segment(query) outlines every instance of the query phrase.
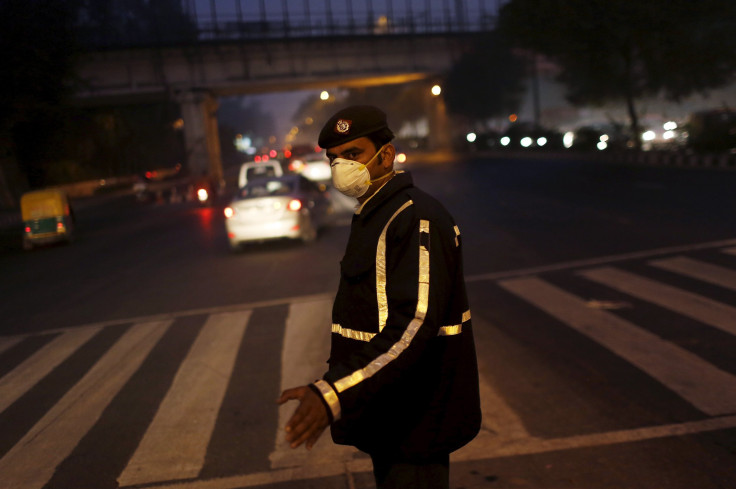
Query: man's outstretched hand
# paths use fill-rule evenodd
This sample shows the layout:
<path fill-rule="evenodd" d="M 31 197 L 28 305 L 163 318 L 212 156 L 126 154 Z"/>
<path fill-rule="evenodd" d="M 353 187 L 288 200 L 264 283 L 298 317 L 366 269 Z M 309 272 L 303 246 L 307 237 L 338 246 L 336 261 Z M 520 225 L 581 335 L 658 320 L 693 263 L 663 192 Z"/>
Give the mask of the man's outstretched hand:
<path fill-rule="evenodd" d="M 299 400 L 300 403 L 295 412 L 286 424 L 286 439 L 290 444 L 291 448 L 296 448 L 306 441 L 306 449 L 311 449 L 329 424 L 329 418 L 325 406 L 319 396 L 308 385 L 295 388 L 288 389 L 283 392 L 277 402 L 281 405 L 289 400 Z"/>

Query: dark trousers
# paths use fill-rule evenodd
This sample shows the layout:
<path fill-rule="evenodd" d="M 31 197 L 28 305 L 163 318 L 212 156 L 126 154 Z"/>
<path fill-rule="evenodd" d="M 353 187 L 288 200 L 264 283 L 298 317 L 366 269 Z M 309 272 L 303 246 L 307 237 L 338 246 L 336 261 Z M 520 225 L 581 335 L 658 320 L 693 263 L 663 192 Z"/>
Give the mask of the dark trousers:
<path fill-rule="evenodd" d="M 378 455 L 371 455 L 377 489 L 449 489 L 449 455 L 440 456 L 429 460 L 413 461 L 398 460 Z"/>

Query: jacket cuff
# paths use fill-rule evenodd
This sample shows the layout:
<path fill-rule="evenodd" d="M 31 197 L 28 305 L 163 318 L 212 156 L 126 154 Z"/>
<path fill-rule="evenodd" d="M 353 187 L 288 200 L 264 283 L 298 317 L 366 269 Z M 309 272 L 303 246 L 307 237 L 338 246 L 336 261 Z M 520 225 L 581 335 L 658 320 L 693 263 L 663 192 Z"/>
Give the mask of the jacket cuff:
<path fill-rule="evenodd" d="M 309 386 L 317 391 L 326 407 L 330 416 L 330 422 L 336 421 L 340 418 L 341 410 L 339 399 L 336 393 L 329 383 L 323 380 L 318 380 Z"/>

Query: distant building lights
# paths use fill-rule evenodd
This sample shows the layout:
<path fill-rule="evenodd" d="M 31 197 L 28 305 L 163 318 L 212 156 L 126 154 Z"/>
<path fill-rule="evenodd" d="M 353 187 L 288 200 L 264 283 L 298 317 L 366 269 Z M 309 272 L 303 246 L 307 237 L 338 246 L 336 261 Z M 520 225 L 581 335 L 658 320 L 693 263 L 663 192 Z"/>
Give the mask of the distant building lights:
<path fill-rule="evenodd" d="M 667 131 L 674 131 L 678 126 L 676 122 L 673 121 L 669 121 L 663 124 L 663 129 L 665 129 Z"/>
<path fill-rule="evenodd" d="M 606 149 L 608 145 L 607 144 L 605 141 L 599 141 L 597 144 L 597 149 L 602 151 Z"/>
<path fill-rule="evenodd" d="M 431 89 L 431 91 L 432 95 L 437 96 L 439 96 L 440 95 L 442 90 L 440 86 L 438 85 L 434 85 Z"/>
<path fill-rule="evenodd" d="M 466 140 L 471 143 L 475 142 L 477 137 L 477 135 L 473 132 L 471 132 L 466 135 Z"/>
<path fill-rule="evenodd" d="M 526 148 L 530 147 L 533 143 L 533 139 L 532 138 L 527 136 L 527 137 L 522 138 L 520 142 L 521 146 Z"/>
<path fill-rule="evenodd" d="M 655 139 L 656 135 L 654 131 L 650 130 L 647 131 L 642 134 L 642 139 L 645 141 L 651 141 Z"/>
<path fill-rule="evenodd" d="M 328 100 L 329 98 L 329 93 L 326 91 L 322 91 L 320 95 L 320 99 L 324 101 Z"/>
<path fill-rule="evenodd" d="M 500 139 L 501 146 L 508 146 L 510 143 L 510 138 L 507 136 L 505 136 Z"/>
<path fill-rule="evenodd" d="M 537 145 L 541 147 L 542 146 L 546 145 L 547 141 L 547 138 L 545 137 L 541 137 L 537 139 Z"/>

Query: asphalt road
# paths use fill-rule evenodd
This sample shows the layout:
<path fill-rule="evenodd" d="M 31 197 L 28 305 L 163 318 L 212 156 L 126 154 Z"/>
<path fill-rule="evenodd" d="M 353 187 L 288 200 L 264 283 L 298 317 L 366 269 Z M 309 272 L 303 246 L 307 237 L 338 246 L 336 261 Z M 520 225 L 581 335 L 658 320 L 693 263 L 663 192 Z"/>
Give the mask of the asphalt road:
<path fill-rule="evenodd" d="M 600 164 L 583 158 L 478 158 L 453 162 L 408 164 L 416 183 L 440 199 L 454 215 L 463 236 L 466 275 L 481 370 L 485 428 L 473 443 L 453 456 L 452 488 L 730 488 L 736 486 L 736 205 L 736 171 Z M 325 362 L 330 309 L 351 214 L 349 203 L 339 199 L 340 214 L 312 245 L 284 242 L 250 246 L 238 254 L 229 251 L 220 207 L 202 208 L 192 203 L 139 204 L 129 197 L 108 198 L 79 208 L 79 237 L 73 244 L 22 252 L 16 228 L 2 230 L 0 241 L 0 487 L 168 487 L 371 488 L 370 463 L 361 453 L 332 445 L 326 437 L 311 453 L 289 451 L 278 434 L 291 407 L 279 409 L 272 403 L 282 388 L 319 377 Z"/>

